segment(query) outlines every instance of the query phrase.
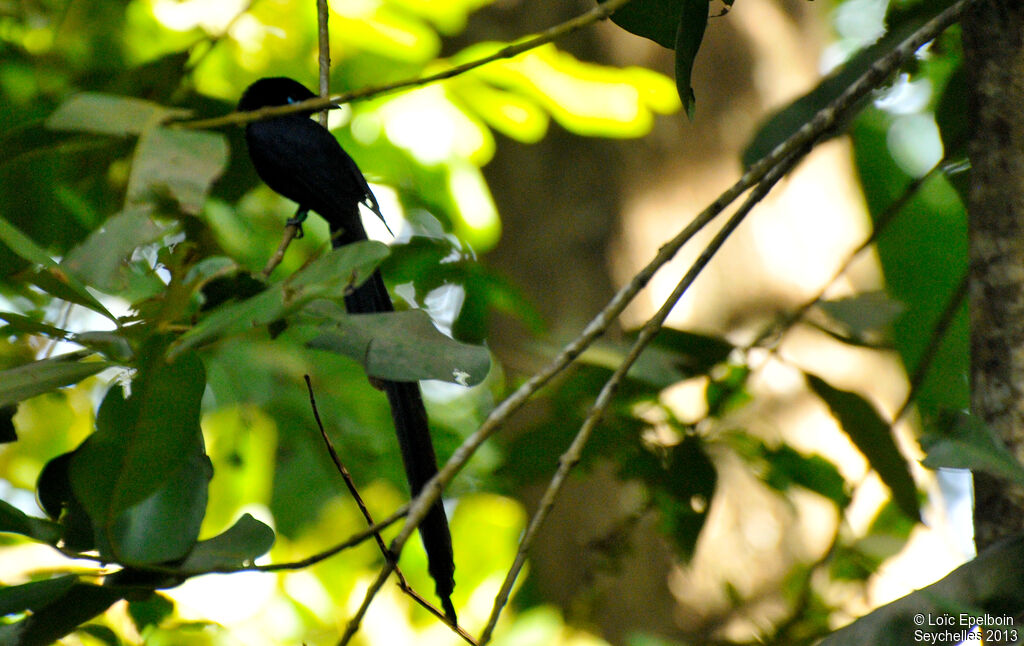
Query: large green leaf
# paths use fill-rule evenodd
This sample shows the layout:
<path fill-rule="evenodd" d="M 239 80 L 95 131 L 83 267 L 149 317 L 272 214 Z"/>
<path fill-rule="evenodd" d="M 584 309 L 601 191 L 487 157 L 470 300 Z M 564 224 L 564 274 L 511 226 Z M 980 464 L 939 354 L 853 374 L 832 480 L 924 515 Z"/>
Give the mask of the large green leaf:
<path fill-rule="evenodd" d="M 0 499 L 0 532 L 7 532 L 21 534 L 52 545 L 56 544 L 61 538 L 61 529 L 59 525 L 44 519 L 30 516 L 6 502 Z M 7 613 L 0 612 L 0 616 Z"/>
<path fill-rule="evenodd" d="M 275 540 L 274 531 L 265 524 L 248 514 L 244 514 L 226 531 L 210 539 L 199 542 L 191 551 L 180 567 L 181 572 L 192 573 L 200 573 L 250 565 L 255 559 L 269 551 Z"/>
<path fill-rule="evenodd" d="M 157 198 L 168 197 L 176 201 L 184 212 L 193 215 L 198 214 L 203 205 L 212 184 L 223 172 L 228 160 L 228 149 L 225 137 L 219 133 L 155 127 L 143 132 L 137 145 L 127 188 L 126 203 L 128 208 L 142 204 L 152 204 Z"/>
<path fill-rule="evenodd" d="M 18 585 L 0 587 L 0 616 L 4 616 L 24 612 L 28 610 L 35 610 L 48 604 L 67 592 L 77 582 L 77 575 L 65 575 L 47 579 L 34 581 Z"/>
<path fill-rule="evenodd" d="M 857 165 L 866 200 L 873 218 L 889 217 L 888 226 L 878 234 L 876 248 L 885 276 L 887 293 L 907 308 L 892 324 L 892 340 L 909 372 L 916 370 L 932 342 L 932 333 L 954 295 L 958 293 L 968 265 L 968 237 L 967 214 L 955 191 L 940 173 L 930 177 L 911 195 L 906 195 L 913 182 L 893 160 L 888 148 L 890 117 L 870 107 L 856 119 L 853 129 Z M 927 415 L 942 410 L 964 409 L 969 405 L 969 321 L 965 302 L 948 327 L 937 351 L 931 357 L 929 371 L 916 396 L 916 403 Z M 900 206 L 898 213 L 889 213 L 895 204 Z"/>
<path fill-rule="evenodd" d="M 128 611 L 136 628 L 141 635 L 151 626 L 158 626 L 166 619 L 171 616 L 174 610 L 174 603 L 170 598 L 158 593 L 153 593 L 148 598 L 141 600 L 131 600 L 128 607 Z"/>
<path fill-rule="evenodd" d="M 675 43 L 675 77 L 677 89 L 685 111 L 689 119 L 693 120 L 695 116 L 696 100 L 694 91 L 691 84 L 692 69 L 703 38 L 707 23 L 709 10 L 709 0 L 681 0 L 681 11 Z"/>
<path fill-rule="evenodd" d="M 628 376 L 657 388 L 665 388 L 696 375 L 705 375 L 716 365 L 726 361 L 734 346 L 721 338 L 663 327 L 628 372 Z M 580 355 L 580 361 L 614 370 L 623 360 L 637 334 L 632 332 L 624 342 L 597 342 Z"/>
<path fill-rule="evenodd" d="M 195 482 L 179 472 L 187 464 L 196 470 L 197 460 L 204 459 L 199 421 L 200 404 L 205 385 L 204 369 L 199 358 L 191 353 L 183 354 L 174 363 L 166 363 L 159 352 L 159 343 L 148 348 L 146 360 L 132 386 L 132 395 L 126 399 L 119 384 L 108 390 L 97 416 L 97 429 L 71 457 L 70 482 L 75 498 L 81 501 L 98 531 L 106 537 L 112 548 L 117 549 L 118 526 L 125 511 L 148 500 L 149 507 L 138 513 L 149 514 L 151 507 L 163 505 L 167 496 L 178 496 L 180 492 L 167 492 L 154 501 L 153 496 L 174 482 L 196 486 Z M 183 493 L 186 498 L 195 500 L 194 494 Z"/>
<path fill-rule="evenodd" d="M 85 287 L 77 278 L 68 274 L 52 259 L 48 253 L 0 215 L 0 242 L 10 248 L 14 253 L 42 269 L 33 268 L 25 278 L 49 293 L 65 300 L 83 305 L 103 315 L 113 321 L 117 320 Z"/>
<path fill-rule="evenodd" d="M 806 377 L 811 389 L 826 403 L 842 429 L 857 447 L 890 490 L 894 500 L 903 512 L 913 519 L 920 520 L 917 492 L 908 464 L 899 451 L 891 434 L 890 426 L 870 403 L 857 394 L 835 388 L 817 376 L 807 373 Z"/>
<path fill-rule="evenodd" d="M 695 98 L 691 83 L 691 76 L 695 58 L 702 42 L 708 19 L 709 0 L 633 0 L 614 12 L 611 17 L 612 21 L 627 31 L 646 38 L 675 51 L 675 73 L 677 89 L 688 117 L 692 120 L 694 116 Z"/>
<path fill-rule="evenodd" d="M 0 406 L 17 403 L 26 399 L 76 383 L 110 366 L 105 361 L 81 361 L 92 353 L 81 351 L 58 357 L 37 361 L 0 372 Z"/>
<path fill-rule="evenodd" d="M 166 230 L 153 219 L 147 209 L 132 208 L 110 217 L 84 241 L 71 250 L 61 262 L 61 266 L 84 282 L 108 293 L 116 293 L 127 287 L 127 280 L 123 273 L 127 261 L 135 249 L 159 239 Z"/>
<path fill-rule="evenodd" d="M 426 312 L 419 310 L 373 314 L 348 315 L 339 305 L 325 301 L 317 301 L 304 310 L 305 317 L 326 321 L 320 327 L 321 333 L 309 342 L 310 347 L 331 351 L 348 356 L 362 363 L 369 376 L 396 381 L 435 379 L 471 386 L 482 382 L 490 368 L 490 354 L 485 347 L 460 343 L 439 332 L 434 326 Z"/>
<path fill-rule="evenodd" d="M 71 335 L 68 331 L 43 322 L 35 318 L 16 313 L 0 311 L 0 320 L 6 321 L 7 325 L 0 328 L 0 334 L 23 335 L 41 335 L 56 339 L 64 339 Z"/>
<path fill-rule="evenodd" d="M 613 22 L 622 28 L 634 34 L 648 38 L 668 49 L 675 49 L 677 30 L 683 2 L 679 0 L 633 0 L 611 14 L 611 18 Z"/>
<path fill-rule="evenodd" d="M 387 247 L 379 242 L 365 241 L 344 246 L 323 256 L 282 282 L 274 284 L 260 294 L 240 302 L 227 304 L 217 308 L 172 344 L 167 355 L 172 359 L 185 351 L 224 336 L 238 334 L 283 318 L 316 299 L 341 299 L 347 290 L 362 283 L 387 254 Z"/>
<path fill-rule="evenodd" d="M 687 436 L 679 445 L 669 448 L 661 479 L 655 480 L 658 484 L 653 490 L 653 497 L 661 511 L 663 524 L 667 534 L 672 537 L 683 556 L 688 559 L 693 555 L 701 531 L 706 521 L 717 484 L 717 471 L 704 450 L 701 440 L 694 436 Z"/>
<path fill-rule="evenodd" d="M 26 618 L 14 623 L 0 626 L 0 643 L 18 646 L 50 646 L 58 640 L 76 630 L 78 626 L 100 614 L 124 596 L 125 592 L 106 587 L 79 583 L 74 583 L 57 596 L 37 609 Z M 59 586 L 54 583 L 54 590 Z M 67 585 L 62 582 L 59 587 Z"/>
<path fill-rule="evenodd" d="M 896 319 L 906 308 L 882 291 L 863 293 L 837 299 L 821 301 L 818 305 L 826 314 L 843 328 L 840 332 L 827 331 L 840 339 L 853 344 L 864 344 L 881 343 L 888 335 L 888 330 Z"/>
<path fill-rule="evenodd" d="M 169 108 L 152 102 L 137 98 L 92 92 L 85 92 L 72 96 L 58 107 L 46 120 L 46 126 L 51 129 L 80 131 L 119 136 L 139 134 L 170 116 L 187 114 L 187 111 Z"/>
<path fill-rule="evenodd" d="M 131 564 L 154 564 L 178 560 L 190 552 L 195 545 L 205 513 L 208 496 L 208 485 L 213 473 L 211 462 L 203 453 L 201 445 L 189 452 L 188 458 L 177 470 L 169 476 L 160 489 L 141 502 L 121 512 L 108 531 L 100 531 L 98 544 L 100 553 Z"/>
<path fill-rule="evenodd" d="M 774 447 L 766 444 L 761 440 L 745 433 L 737 432 L 728 435 L 729 443 L 753 468 L 753 472 L 767 485 L 781 492 L 787 492 L 795 485 L 817 493 L 834 502 L 838 508 L 843 509 L 850 503 L 851 498 L 844 479 L 835 464 L 817 454 L 805 455 L 785 443 Z"/>

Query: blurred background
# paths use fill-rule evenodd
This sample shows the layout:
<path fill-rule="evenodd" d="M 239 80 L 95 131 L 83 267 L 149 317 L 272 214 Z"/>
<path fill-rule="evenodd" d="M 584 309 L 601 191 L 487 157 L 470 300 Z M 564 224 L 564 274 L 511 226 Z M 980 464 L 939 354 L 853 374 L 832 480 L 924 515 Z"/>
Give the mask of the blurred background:
<path fill-rule="evenodd" d="M 888 421 L 908 398 L 909 378 L 966 266 L 966 220 L 955 188 L 934 167 L 950 160 L 934 117 L 939 101 L 954 96 L 959 42 L 951 33 L 873 97 L 841 134 L 816 148 L 755 210 L 674 310 L 644 369 L 623 388 L 546 523 L 495 635 L 495 644 L 608 644 L 809 643 L 874 607 L 930 583 L 972 556 L 968 477 L 925 470 L 915 438 L 930 414 L 966 407 L 966 316 L 954 316 L 921 391 L 922 409 L 899 418 L 896 441 L 913 467 L 924 523 L 910 520 L 807 382 L 806 373 L 864 397 Z M 447 81 L 351 104 L 331 115 L 331 129 L 367 175 L 395 237 L 367 217 L 372 236 L 393 247 L 382 269 L 395 295 L 430 313 L 439 329 L 463 341 L 488 344 L 495 361 L 487 381 L 472 388 L 429 382 L 423 385 L 439 457 L 444 460 L 509 391 L 546 363 L 679 230 L 739 177 L 758 139 L 783 127 L 766 121 L 874 43 L 898 37 L 941 2 L 744 0 L 731 7 L 715 2 L 692 78 L 698 107 L 692 122 L 681 110 L 670 51 L 606 21 Z M 245 86 L 263 76 L 290 76 L 316 88 L 316 10 L 311 0 L 0 2 L 0 214 L 60 259 L 120 209 L 135 141 L 46 130 L 41 124 L 67 96 L 86 90 L 138 97 L 208 118 L 230 112 Z M 405 500 L 406 492 L 388 411 L 355 362 L 249 335 L 207 348 L 203 431 L 215 471 L 203 533 L 213 535 L 246 511 L 275 528 L 277 540 L 267 562 L 296 561 L 362 529 L 363 522 L 322 450 L 300 376 L 312 374 L 326 426 L 372 510 L 382 518 Z M 699 236 L 645 288 L 606 338 L 536 398 L 479 452 L 445 493 L 456 548 L 456 608 L 470 633 L 481 630 L 529 516 L 594 398 L 638 328 L 661 305 L 708 238 Z M 369 543 L 301 571 L 204 576 L 164 592 L 158 621 L 140 622 L 122 601 L 102 618 L 108 632 L 70 637 L 66 643 L 227 644 L 333 644 L 375 574 L 381 555 Z M 433 73 L 589 11 L 589 0 L 337 0 L 330 3 L 332 91 L 341 92 Z M 199 258 L 222 257 L 257 272 L 271 255 L 293 206 L 258 182 L 246 156 L 240 127 L 227 128 L 230 160 L 199 211 L 174 217 L 162 239 L 135 253 L 159 274 L 166 250 L 187 239 Z M 72 387 L 21 403 L 13 421 L 20 441 L 0 448 L 0 497 L 35 516 L 34 485 L 44 464 L 88 436 L 102 392 L 125 375 L 111 369 Z M 374 603 L 357 640 L 367 644 L 455 644 L 460 639 L 389 584 Z M 0 245 L 1 308 L 82 332 L 110 323 L 17 286 L 18 259 Z M 4 536 L 0 545 L 0 582 L 9 585 L 73 566 L 50 548 Z M 120 276 L 101 297 L 114 312 L 143 315 L 160 286 Z M 63 351 L 47 339 L 8 331 L 0 341 L 0 368 Z M 287 276 L 325 248 L 327 228 L 312 220 L 272 278 Z M 413 540 L 403 554 L 402 567 L 416 589 L 430 591 L 422 548 Z M 872 246 L 857 253 L 881 216 L 894 216 Z"/>

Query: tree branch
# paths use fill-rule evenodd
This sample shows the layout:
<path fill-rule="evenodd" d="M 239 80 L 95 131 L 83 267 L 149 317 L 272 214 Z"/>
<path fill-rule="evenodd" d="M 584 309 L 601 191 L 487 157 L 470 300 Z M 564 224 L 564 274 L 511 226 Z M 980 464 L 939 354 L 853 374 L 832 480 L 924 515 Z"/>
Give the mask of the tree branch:
<path fill-rule="evenodd" d="M 757 203 L 761 201 L 778 181 L 805 155 L 807 151 L 798 151 L 771 170 L 754 189 L 737 211 L 716 234 L 680 281 L 655 315 L 645 323 L 627 355 L 604 385 L 568 450 L 560 457 L 558 470 L 552 478 L 522 538 L 514 561 L 495 600 L 488 622 L 481 636 L 481 644 L 487 644 L 526 559 L 526 555 L 537 533 L 549 514 L 571 470 L 580 460 L 585 446 L 629 370 L 653 338 L 661 329 L 670 312 L 717 252 Z"/>
<path fill-rule="evenodd" d="M 412 501 L 408 517 L 399 535 L 392 541 L 391 550 L 398 553 L 446 485 L 485 441 L 548 381 L 567 367 L 597 338 L 604 332 L 660 268 L 673 258 L 680 248 L 744 192 L 764 179 L 769 172 L 797 151 L 812 144 L 838 125 L 856 108 L 859 101 L 883 83 L 921 47 L 958 20 L 965 8 L 978 0 L 962 0 L 924 25 L 891 52 L 880 59 L 832 103 L 821 110 L 796 133 L 755 164 L 732 186 L 703 211 L 677 235 L 663 246 L 651 261 L 632 278 L 587 325 L 577 338 L 570 342 L 544 367 L 527 380 L 492 411 L 477 430 L 460 445 L 435 477 L 425 485 L 419 496 Z"/>

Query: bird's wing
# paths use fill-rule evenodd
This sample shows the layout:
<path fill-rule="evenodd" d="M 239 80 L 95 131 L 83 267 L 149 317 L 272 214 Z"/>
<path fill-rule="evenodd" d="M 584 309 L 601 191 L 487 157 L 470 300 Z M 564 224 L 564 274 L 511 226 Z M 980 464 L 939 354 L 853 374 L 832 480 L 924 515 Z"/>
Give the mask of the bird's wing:
<path fill-rule="evenodd" d="M 247 131 L 250 153 L 256 168 L 261 177 L 272 189 L 305 207 L 314 210 L 328 221 L 332 228 L 363 229 L 351 219 L 358 216 L 357 204 L 364 203 L 383 221 L 379 206 L 359 168 L 330 132 L 315 122 L 305 117 L 285 118 L 251 124 Z"/>

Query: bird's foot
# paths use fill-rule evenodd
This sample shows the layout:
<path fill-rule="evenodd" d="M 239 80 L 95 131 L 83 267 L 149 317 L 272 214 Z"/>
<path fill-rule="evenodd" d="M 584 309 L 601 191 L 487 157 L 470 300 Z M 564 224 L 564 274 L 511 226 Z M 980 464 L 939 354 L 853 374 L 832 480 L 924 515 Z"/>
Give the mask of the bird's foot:
<path fill-rule="evenodd" d="M 309 209 L 304 207 L 299 207 L 299 208 L 295 215 L 286 221 L 286 226 L 293 226 L 297 228 L 294 238 L 302 238 L 304 234 L 302 224 L 308 218 Z"/>

